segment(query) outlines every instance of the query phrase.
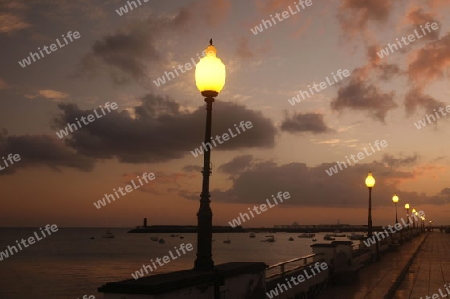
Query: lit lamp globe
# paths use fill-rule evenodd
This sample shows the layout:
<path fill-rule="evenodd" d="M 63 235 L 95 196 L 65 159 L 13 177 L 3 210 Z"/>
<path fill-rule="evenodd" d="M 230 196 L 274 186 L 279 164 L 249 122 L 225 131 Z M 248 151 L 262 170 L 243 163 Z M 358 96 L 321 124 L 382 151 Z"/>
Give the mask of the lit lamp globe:
<path fill-rule="evenodd" d="M 405 204 L 405 209 L 409 209 L 410 208 L 409 204 Z"/>
<path fill-rule="evenodd" d="M 396 203 L 394 204 L 398 203 L 399 199 L 399 198 L 395 193 L 392 199 L 393 203 Z"/>
<path fill-rule="evenodd" d="M 415 208 L 413 209 L 412 210 L 412 215 L 416 215 L 416 213 L 417 213 Z"/>
<path fill-rule="evenodd" d="M 212 44 L 212 40 L 211 38 L 210 43 L 205 52 L 207 54 L 197 63 L 195 73 L 195 77 L 196 85 L 199 90 L 204 97 L 208 98 L 212 98 L 216 97 L 223 88 L 225 84 L 226 75 L 226 71 L 225 66 L 222 62 L 220 58 L 216 57 L 217 50 Z"/>
<path fill-rule="evenodd" d="M 365 181 L 366 186 L 369 188 L 371 188 L 375 185 L 375 181 L 374 177 L 373 177 L 371 172 L 369 172 L 367 177 Z"/>

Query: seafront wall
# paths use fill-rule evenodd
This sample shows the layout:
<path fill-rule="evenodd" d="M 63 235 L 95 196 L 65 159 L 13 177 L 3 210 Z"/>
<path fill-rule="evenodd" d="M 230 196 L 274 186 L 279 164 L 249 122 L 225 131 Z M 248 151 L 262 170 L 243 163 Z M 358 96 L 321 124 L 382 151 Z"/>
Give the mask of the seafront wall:
<path fill-rule="evenodd" d="M 109 283 L 99 288 L 99 292 L 104 293 L 104 299 L 167 299 L 172 298 L 213 299 L 253 299 L 274 298 L 281 299 L 300 298 L 305 299 L 314 298 L 330 286 L 337 285 L 349 284 L 357 280 L 359 271 L 368 265 L 379 260 L 385 253 L 397 251 L 399 246 L 420 235 L 421 231 L 411 229 L 400 234 L 380 240 L 368 246 L 363 243 L 357 245 L 350 241 L 334 241 L 330 243 L 319 243 L 311 245 L 313 254 L 268 266 L 264 263 L 244 262 L 236 262 L 216 265 L 214 271 L 203 271 L 186 270 L 144 277 L 136 280 L 128 280 Z"/>

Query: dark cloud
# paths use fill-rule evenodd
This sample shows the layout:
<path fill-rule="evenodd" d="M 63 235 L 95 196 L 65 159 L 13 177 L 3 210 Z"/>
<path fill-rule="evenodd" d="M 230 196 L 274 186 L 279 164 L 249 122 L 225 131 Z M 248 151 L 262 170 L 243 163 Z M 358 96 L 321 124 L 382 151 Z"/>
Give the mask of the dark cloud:
<path fill-rule="evenodd" d="M 140 24 L 133 26 L 124 32 L 120 32 L 106 36 L 99 40 L 95 41 L 90 52 L 84 56 L 79 66 L 79 74 L 96 75 L 102 70 L 106 71 L 111 77 L 115 84 L 124 84 L 133 81 L 141 82 L 147 75 L 147 69 L 159 68 L 163 64 L 167 62 L 168 57 L 159 51 L 156 44 L 156 41 L 164 31 L 172 29 L 181 28 L 186 25 L 190 17 L 186 16 L 186 10 L 181 10 L 175 18 L 152 16 Z"/>
<path fill-rule="evenodd" d="M 17 169 L 34 166 L 47 166 L 57 171 L 61 171 L 62 167 L 74 168 L 83 171 L 91 171 L 95 163 L 94 159 L 80 155 L 73 150 L 67 147 L 55 137 L 51 137 L 47 135 L 38 135 L 10 136 L 3 132 L 0 136 L 0 156 L 5 158 L 10 154 L 19 154 L 22 159 L 4 170 L 0 171 L 0 175 L 10 174 L 14 173 Z"/>
<path fill-rule="evenodd" d="M 436 16 L 432 13 L 430 13 L 424 12 L 423 8 L 415 7 L 409 13 L 407 17 L 408 21 L 413 24 L 414 29 L 418 31 L 416 32 L 422 33 L 420 26 L 424 25 L 428 22 L 431 24 L 435 22 L 437 23 L 439 27 L 437 30 L 432 30 L 431 28 L 431 32 L 426 31 L 427 34 L 423 37 L 426 39 L 433 40 L 438 39 L 441 27 L 441 22 L 437 21 L 434 17 Z"/>
<path fill-rule="evenodd" d="M 367 76 L 369 72 L 373 70 L 377 77 L 379 79 L 383 81 L 388 81 L 396 76 L 404 74 L 404 73 L 397 64 L 382 63 L 382 59 L 378 56 L 377 52 L 381 51 L 381 47 L 376 45 L 372 45 L 367 47 L 368 65 L 360 69 L 365 71 Z"/>
<path fill-rule="evenodd" d="M 176 38 L 181 34 L 185 33 L 195 26 L 202 25 L 215 26 L 222 22 L 227 15 L 231 7 L 229 0 L 199 0 L 191 3 L 187 6 L 180 8 L 176 14 L 171 16 L 165 15 L 152 15 L 142 21 L 135 22 L 125 29 L 97 40 L 93 45 L 91 51 L 84 56 L 80 63 L 77 75 L 94 76 L 104 72 L 110 75 L 115 84 L 123 84 L 134 82 L 142 83 L 149 73 L 159 75 L 155 70 L 159 72 L 172 68 L 168 66 L 170 51 L 161 48 L 161 43 L 167 38 Z"/>
<path fill-rule="evenodd" d="M 224 164 L 223 164 L 219 167 L 219 171 L 229 174 L 236 174 L 241 172 L 250 167 L 253 157 L 252 155 L 242 155 L 234 158 L 230 161 Z"/>
<path fill-rule="evenodd" d="M 436 204 L 449 203 L 450 193 L 447 188 L 436 197 L 399 190 L 398 186 L 403 180 L 415 179 L 415 173 L 402 171 L 382 163 L 374 161 L 369 163 L 355 165 L 340 171 L 336 174 L 330 176 L 324 171 L 336 165 L 335 163 L 326 163 L 313 167 L 309 167 L 303 163 L 292 163 L 281 165 L 269 161 L 256 163 L 251 161 L 251 167 L 235 176 L 230 177 L 232 185 L 228 190 L 212 190 L 212 197 L 216 201 L 231 203 L 241 203 L 255 205 L 265 203 L 266 199 L 280 191 L 287 191 L 291 194 L 291 198 L 282 204 L 287 206 L 338 207 L 367 207 L 368 190 L 364 183 L 368 170 L 372 171 L 377 183 L 372 192 L 372 203 L 374 207 L 386 206 L 390 204 L 389 200 L 395 191 L 402 199 L 407 199 L 410 204 L 414 206 L 427 203 Z"/>
<path fill-rule="evenodd" d="M 442 189 L 440 193 L 434 196 L 430 196 L 427 201 L 427 203 L 431 204 L 440 205 L 447 204 L 449 203 L 450 193 L 450 188 L 447 187 L 447 188 Z"/>
<path fill-rule="evenodd" d="M 396 158 L 395 156 L 388 154 L 384 154 L 380 162 L 385 163 L 390 167 L 394 168 L 404 166 L 410 166 L 414 165 L 418 162 L 419 156 L 416 154 L 409 156 Z"/>
<path fill-rule="evenodd" d="M 367 112 L 369 116 L 376 120 L 384 122 L 387 114 L 390 110 L 394 109 L 398 106 L 394 101 L 395 92 L 384 93 L 376 86 L 355 76 L 354 75 L 350 82 L 345 86 L 339 88 L 337 97 L 331 101 L 331 108 L 336 111 L 342 111 L 346 109 L 349 109 L 357 111 L 363 111 Z"/>
<path fill-rule="evenodd" d="M 282 131 L 293 133 L 297 133 L 310 132 L 316 134 L 332 132 L 333 130 L 328 127 L 325 123 L 322 114 L 314 113 L 297 113 L 291 116 L 290 117 L 287 113 L 280 127 Z"/>
<path fill-rule="evenodd" d="M 435 108 L 437 112 L 440 107 L 445 108 L 445 103 L 437 100 L 428 95 L 423 94 L 421 88 L 412 88 L 405 96 L 405 109 L 408 116 L 413 114 L 420 108 L 424 109 L 428 113 L 434 113 Z"/>
<path fill-rule="evenodd" d="M 403 73 L 399 66 L 394 64 L 379 64 L 381 65 L 377 65 L 377 70 L 379 71 L 379 75 L 378 78 L 383 81 L 389 81 L 394 77 Z"/>
<path fill-rule="evenodd" d="M 200 146 L 204 140 L 205 120 L 206 113 L 203 105 L 192 113 L 182 111 L 179 104 L 168 98 L 149 94 L 142 98 L 142 104 L 134 108 L 135 114 L 134 118 L 126 111 L 114 111 L 70 134 L 70 137 L 66 137 L 66 144 L 81 153 L 88 156 L 103 159 L 117 158 L 122 162 L 132 163 L 151 162 L 162 162 L 174 159 L 181 158 Z M 213 113 L 212 136 L 221 135 L 230 129 L 236 134 L 234 125 L 244 121 L 249 121 L 253 124 L 252 128 L 217 146 L 213 150 L 233 150 L 243 148 L 270 148 L 274 146 L 276 130 L 271 120 L 265 117 L 259 112 L 248 109 L 244 106 L 236 104 L 217 101 L 213 107 Z M 74 104 L 59 104 L 61 113 L 54 121 L 54 128 L 58 130 L 73 122 L 78 118 L 91 114 L 92 110 L 81 110 Z"/>

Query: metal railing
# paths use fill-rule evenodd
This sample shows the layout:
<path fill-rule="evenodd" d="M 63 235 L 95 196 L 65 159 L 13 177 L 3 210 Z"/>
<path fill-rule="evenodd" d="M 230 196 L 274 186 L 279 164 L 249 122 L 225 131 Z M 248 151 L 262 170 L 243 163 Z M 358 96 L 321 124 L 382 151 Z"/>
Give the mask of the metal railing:
<path fill-rule="evenodd" d="M 297 258 L 282 262 L 269 266 L 266 270 L 266 280 L 277 276 L 285 277 L 287 273 L 298 270 L 304 268 L 308 265 L 319 261 L 323 261 L 323 253 L 317 254 L 311 254 L 303 257 Z M 274 271 L 278 269 L 280 271 Z M 269 273 L 274 272 L 276 273 Z"/>

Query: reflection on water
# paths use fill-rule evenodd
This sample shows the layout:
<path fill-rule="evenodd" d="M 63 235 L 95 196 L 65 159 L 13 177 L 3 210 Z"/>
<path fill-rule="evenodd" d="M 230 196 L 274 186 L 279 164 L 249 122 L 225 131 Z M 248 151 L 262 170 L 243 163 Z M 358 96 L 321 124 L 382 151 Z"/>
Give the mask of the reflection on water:
<path fill-rule="evenodd" d="M 150 259 L 161 258 L 182 243 L 192 243 L 195 249 L 157 269 L 154 273 L 159 273 L 192 268 L 195 259 L 196 247 L 196 234 L 183 234 L 184 238 L 172 237 L 168 234 L 126 234 L 127 229 L 112 229 L 115 239 L 103 239 L 106 229 L 59 229 L 59 231 L 0 262 L 0 277 L 2 284 L 0 291 L 0 298 L 15 299 L 33 298 L 38 299 L 72 299 L 81 297 L 85 294 L 95 294 L 97 299 L 102 297 L 97 292 L 97 288 L 107 282 L 128 279 L 132 279 L 131 274 L 140 269 L 142 265 L 150 263 Z M 253 261 L 264 262 L 270 265 L 286 260 L 312 253 L 309 245 L 313 244 L 311 239 L 297 238 L 297 234 L 275 233 L 276 243 L 259 242 L 266 238 L 267 233 L 257 233 L 255 238 L 250 238 L 247 233 L 237 234 L 214 234 L 213 257 L 215 264 L 233 261 Z M 0 250 L 5 250 L 8 245 L 15 245 L 17 240 L 31 236 L 36 229 L 0 229 Z M 149 239 L 153 235 L 165 240 L 164 245 Z M 316 234 L 317 242 L 323 242 L 323 234 Z M 229 245 L 222 242 L 228 238 L 232 241 Z M 288 241 L 289 237 L 294 237 L 294 241 Z"/>

